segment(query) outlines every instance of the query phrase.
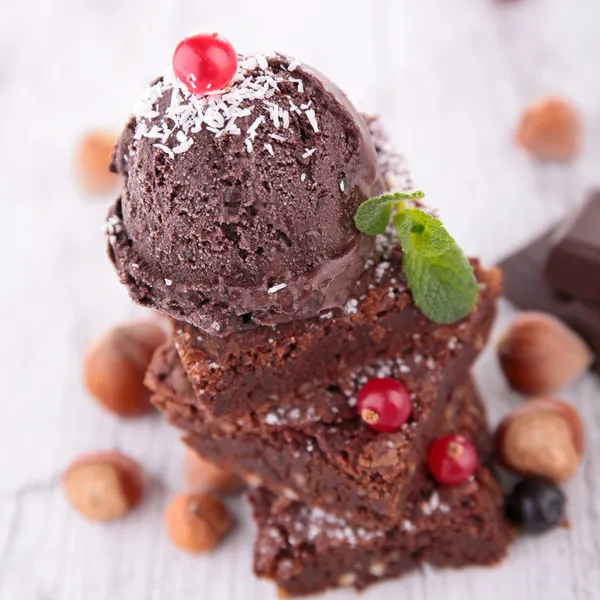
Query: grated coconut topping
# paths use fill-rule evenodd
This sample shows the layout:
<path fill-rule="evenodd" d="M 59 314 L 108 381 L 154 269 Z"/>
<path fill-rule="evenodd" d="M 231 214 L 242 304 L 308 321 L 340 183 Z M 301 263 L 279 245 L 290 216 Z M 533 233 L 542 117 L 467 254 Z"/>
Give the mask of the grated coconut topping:
<path fill-rule="evenodd" d="M 284 64 L 276 74 L 269 64 L 269 59 L 277 55 L 258 54 L 239 57 L 238 67 L 231 86 L 227 90 L 202 96 L 193 94 L 170 72 L 149 88 L 134 110 L 134 115 L 138 121 L 134 137 L 136 141 L 145 138 L 155 140 L 154 146 L 162 151 L 173 161 L 178 154 L 186 152 L 194 143 L 193 134 L 205 129 L 213 133 L 216 138 L 226 135 L 243 135 L 237 120 L 248 117 L 255 116 L 245 135 L 244 140 L 248 154 L 254 150 L 253 141 L 268 120 L 283 133 L 290 127 L 290 111 L 305 117 L 315 132 L 320 131 L 316 113 L 310 102 L 297 106 L 289 96 L 285 96 L 286 107 L 281 106 L 283 94 L 278 85 L 283 81 L 290 81 L 296 84 L 299 93 L 305 93 L 303 80 L 289 76 L 301 63 L 292 59 L 286 69 Z M 159 100 L 171 91 L 171 101 L 163 117 L 157 109 Z M 270 133 L 269 138 L 283 143 L 286 138 L 282 135 Z M 264 148 L 273 156 L 274 150 L 272 144 L 264 144 Z M 272 101 L 276 96 L 280 103 Z M 189 85 L 193 86 L 194 82 L 190 80 Z"/>

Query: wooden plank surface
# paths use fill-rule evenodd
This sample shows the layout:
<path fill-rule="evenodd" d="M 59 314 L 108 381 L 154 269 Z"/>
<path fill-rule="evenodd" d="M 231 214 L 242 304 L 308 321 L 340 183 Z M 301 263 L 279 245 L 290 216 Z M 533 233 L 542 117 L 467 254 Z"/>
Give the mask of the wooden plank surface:
<path fill-rule="evenodd" d="M 265 0 L 0 0 L 0 185 L 4 226 L 0 238 L 2 407 L 0 426 L 0 600 L 261 600 L 275 597 L 274 589 L 250 576 L 252 529 L 242 502 L 237 505 L 241 525 L 236 535 L 210 557 L 191 558 L 174 551 L 165 539 L 161 515 L 167 496 L 181 486 L 181 450 L 175 433 L 155 417 L 124 424 L 99 411 L 86 396 L 80 384 L 80 361 L 85 341 L 111 323 L 135 313 L 104 256 L 102 225 L 107 200 L 91 201 L 79 196 L 71 168 L 73 146 L 80 134 L 90 127 L 120 127 L 144 85 L 169 61 L 173 46 L 185 34 L 199 30 L 219 30 L 244 51 L 280 49 L 318 67 L 339 83 L 363 109 L 383 113 L 399 146 L 408 156 L 418 182 L 465 248 L 493 262 L 574 209 L 588 186 L 600 183 L 600 80 L 598 76 L 600 4 L 597 0 L 497 0 L 368 0 L 280 2 Z M 497 568 L 436 572 L 430 569 L 373 589 L 361 597 L 372 600 L 401 596 L 408 600 L 531 600 L 586 600 L 600 597 L 600 384 L 592 375 L 564 395 L 580 410 L 586 425 L 587 448 L 581 473 L 567 486 L 573 528 L 515 544 L 506 563 Z M 148 501 L 128 519 L 108 526 L 89 526 L 67 508 L 58 485 L 61 469 L 77 452 L 116 447 L 140 459 L 154 479 Z M 513 148 L 510 132 L 524 103 L 549 91 L 574 99 L 587 121 L 585 154 L 572 165 L 540 166 Z M 488 351 L 476 369 L 494 421 L 520 400 L 506 389 L 492 351 Z M 498 332 L 515 312 L 504 304 Z M 326 598 L 351 598 L 354 594 L 341 590 Z"/>

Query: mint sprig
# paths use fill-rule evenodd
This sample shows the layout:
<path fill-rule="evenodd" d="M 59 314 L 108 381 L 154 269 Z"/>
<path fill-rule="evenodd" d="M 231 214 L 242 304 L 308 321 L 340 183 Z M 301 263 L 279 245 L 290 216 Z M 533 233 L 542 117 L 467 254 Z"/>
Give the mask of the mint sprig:
<path fill-rule="evenodd" d="M 355 222 L 358 229 L 363 233 L 370 235 L 376 235 L 385 233 L 390 220 L 393 208 L 403 201 L 408 200 L 418 200 L 424 197 L 423 191 L 417 191 L 412 193 L 403 193 L 399 192 L 392 194 L 386 194 L 366 200 L 358 207 L 355 217 Z"/>
<path fill-rule="evenodd" d="M 404 256 L 404 272 L 415 303 L 426 316 L 436 323 L 453 323 L 467 316 L 476 304 L 479 288 L 472 267 L 462 251 L 440 221 L 418 208 L 407 206 L 407 202 L 424 198 L 423 192 L 387 194 L 367 200 L 360 205 L 355 216 L 355 224 L 360 231 L 368 235 L 384 234 L 393 213 L 393 221 Z"/>

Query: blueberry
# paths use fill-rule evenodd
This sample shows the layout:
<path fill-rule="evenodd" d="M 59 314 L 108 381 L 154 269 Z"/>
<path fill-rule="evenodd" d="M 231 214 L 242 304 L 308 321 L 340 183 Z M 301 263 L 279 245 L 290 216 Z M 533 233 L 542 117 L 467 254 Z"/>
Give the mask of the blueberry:
<path fill-rule="evenodd" d="M 565 516 L 566 497 L 560 488 L 551 481 L 540 478 L 528 478 L 519 482 L 508 497 L 506 503 L 506 514 L 509 519 L 525 531 L 539 533 L 549 530 L 564 522 Z"/>

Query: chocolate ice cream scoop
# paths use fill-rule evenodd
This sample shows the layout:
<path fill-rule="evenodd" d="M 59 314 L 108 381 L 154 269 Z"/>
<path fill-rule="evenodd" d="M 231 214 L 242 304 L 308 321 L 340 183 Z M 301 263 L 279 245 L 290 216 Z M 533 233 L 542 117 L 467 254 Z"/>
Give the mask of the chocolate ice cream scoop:
<path fill-rule="evenodd" d="M 372 251 L 373 240 L 358 233 L 352 220 L 359 203 L 386 190 L 374 145 L 366 123 L 341 90 L 317 72 L 282 55 L 241 57 L 232 87 L 220 95 L 196 96 L 172 77 L 161 78 L 153 86 L 121 136 L 113 158 L 112 170 L 125 176 L 125 188 L 110 212 L 107 226 L 111 259 L 134 300 L 194 325 L 212 335 L 223 336 L 246 327 L 269 325 L 317 315 L 322 310 L 342 306 L 348 299 L 350 288 Z"/>

